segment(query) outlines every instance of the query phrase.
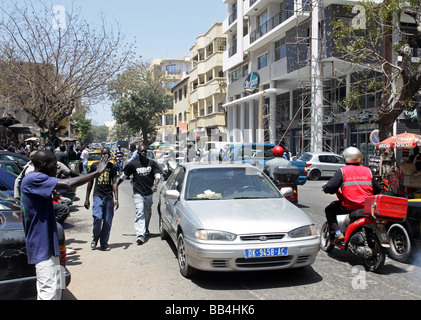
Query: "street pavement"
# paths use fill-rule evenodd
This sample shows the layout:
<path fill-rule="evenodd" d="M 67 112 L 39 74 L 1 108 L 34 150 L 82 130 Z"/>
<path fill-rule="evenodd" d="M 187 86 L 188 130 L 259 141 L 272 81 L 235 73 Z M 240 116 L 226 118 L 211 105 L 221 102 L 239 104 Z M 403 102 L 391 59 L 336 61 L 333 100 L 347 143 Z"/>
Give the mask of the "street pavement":
<path fill-rule="evenodd" d="M 179 273 L 174 244 L 167 240 L 161 240 L 158 233 L 157 202 L 157 193 L 155 196 L 150 227 L 151 234 L 144 245 L 137 245 L 134 229 L 134 207 L 130 181 L 124 181 L 119 188 L 120 207 L 115 213 L 109 244 L 112 249 L 107 252 L 90 249 L 92 224 L 91 210 L 85 210 L 84 205 L 86 186 L 77 188 L 77 199 L 65 224 L 66 242 L 68 247 L 75 249 L 76 253 L 68 256 L 67 266 L 72 276 L 71 283 L 64 293 L 63 300 L 191 300 L 199 301 L 214 300 L 228 301 L 239 300 L 326 300 L 334 299 L 345 300 L 359 299 L 364 300 L 386 299 L 391 300 L 421 300 L 421 265 L 418 261 L 407 264 L 400 263 L 388 258 L 382 273 L 368 273 L 362 270 L 357 257 L 335 249 L 330 255 L 320 251 L 315 263 L 310 267 L 300 269 L 258 272 L 218 273 L 202 272 L 194 279 L 186 279 Z M 299 188 L 299 207 L 309 215 L 319 231 L 324 219 L 324 207 L 334 200 L 334 196 L 321 193 L 321 186 L 327 181 L 309 181 Z"/>

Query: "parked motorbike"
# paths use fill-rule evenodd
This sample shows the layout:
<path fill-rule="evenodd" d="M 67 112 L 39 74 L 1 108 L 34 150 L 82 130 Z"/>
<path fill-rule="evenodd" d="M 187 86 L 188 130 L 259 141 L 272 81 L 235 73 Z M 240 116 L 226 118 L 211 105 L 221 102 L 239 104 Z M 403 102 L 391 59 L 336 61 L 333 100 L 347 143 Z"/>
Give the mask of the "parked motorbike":
<path fill-rule="evenodd" d="M 401 221 L 405 220 L 408 203 L 407 199 L 381 195 L 377 196 L 367 197 L 364 209 L 357 210 L 352 212 L 348 215 L 338 215 L 338 222 L 339 226 L 344 235 L 344 239 L 341 243 L 331 242 L 329 228 L 327 221 L 323 224 L 320 237 L 321 241 L 320 248 L 326 252 L 331 252 L 335 247 L 353 254 L 361 259 L 362 263 L 366 270 L 375 272 L 380 270 L 384 266 L 389 240 L 387 226 L 388 221 Z M 342 196 L 339 193 L 338 197 Z"/>

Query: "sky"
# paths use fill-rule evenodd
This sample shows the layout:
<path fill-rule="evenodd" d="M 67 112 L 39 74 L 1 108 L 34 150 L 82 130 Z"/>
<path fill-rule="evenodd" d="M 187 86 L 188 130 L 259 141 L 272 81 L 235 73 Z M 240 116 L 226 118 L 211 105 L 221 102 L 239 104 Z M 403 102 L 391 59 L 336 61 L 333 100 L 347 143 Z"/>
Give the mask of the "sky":
<path fill-rule="evenodd" d="M 120 31 L 124 36 L 126 42 L 136 42 L 136 56 L 141 56 L 143 61 L 147 62 L 153 59 L 162 58 L 181 58 L 189 54 L 191 46 L 195 43 L 197 37 L 203 34 L 217 22 L 222 22 L 226 19 L 227 5 L 221 0 L 50 0 L 53 6 L 63 6 L 66 10 L 79 9 L 84 19 L 89 23 L 99 23 L 101 14 L 105 16 L 107 23 L 114 28 L 118 24 Z M 102 125 L 107 121 L 113 120 L 110 108 L 112 104 L 108 100 L 96 106 L 88 118 L 93 120 L 93 125 Z"/>

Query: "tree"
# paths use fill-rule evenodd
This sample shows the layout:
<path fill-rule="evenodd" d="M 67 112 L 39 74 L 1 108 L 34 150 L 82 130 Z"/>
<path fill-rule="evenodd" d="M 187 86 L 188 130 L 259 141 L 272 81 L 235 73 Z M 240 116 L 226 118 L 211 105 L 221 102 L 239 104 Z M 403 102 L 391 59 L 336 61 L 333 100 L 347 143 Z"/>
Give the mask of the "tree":
<path fill-rule="evenodd" d="M 93 126 L 92 128 L 94 139 L 93 141 L 98 143 L 107 141 L 109 134 L 109 128 L 106 126 Z"/>
<path fill-rule="evenodd" d="M 77 132 L 75 137 L 76 137 L 79 142 L 83 145 L 87 145 L 93 142 L 94 140 L 94 134 L 91 121 L 93 120 L 82 118 L 78 118 L 76 122 Z"/>
<path fill-rule="evenodd" d="M 117 75 L 124 67 L 132 55 L 131 44 L 124 48 L 119 32 L 108 31 L 104 19 L 97 30 L 80 18 L 79 13 L 60 6 L 50 8 L 40 1 L 32 0 L 0 6 L 0 58 L 1 62 L 0 85 L 0 94 L 19 106 L 33 118 L 35 122 L 46 134 L 50 139 L 55 136 L 61 120 L 66 117 L 71 115 L 74 109 L 83 101 L 88 104 L 94 104 L 104 99 L 107 93 L 107 83 Z"/>
<path fill-rule="evenodd" d="M 377 3 L 373 1 L 364 1 L 352 6 L 354 15 L 351 25 L 344 24 L 342 20 L 335 22 L 332 39 L 336 52 L 344 59 L 349 61 L 363 73 L 371 73 L 375 71 L 381 74 L 380 78 L 373 77 L 364 87 L 365 91 L 357 90 L 348 96 L 345 102 L 349 107 L 358 103 L 362 94 L 381 94 L 381 103 L 378 107 L 378 114 L 375 119 L 379 126 L 380 140 L 384 140 L 393 134 L 393 125 L 398 116 L 406 109 L 410 107 L 415 94 L 421 89 L 421 64 L 411 62 L 412 52 L 411 46 L 421 47 L 421 42 L 417 39 L 421 39 L 421 0 L 415 0 L 402 1 L 398 0 L 386 0 L 381 3 Z M 412 19 L 415 26 L 413 34 L 402 28 L 401 24 L 401 14 L 405 14 Z M 401 56 L 402 59 L 392 59 L 393 56 Z M 417 43 L 412 43 L 415 39 Z"/>
<path fill-rule="evenodd" d="M 118 77 L 116 81 L 111 82 L 109 87 L 112 99 L 114 100 L 112 107 L 112 112 L 114 117 L 119 124 L 125 123 L 129 129 L 135 132 L 141 132 L 144 142 L 148 145 L 150 137 L 155 133 L 155 123 L 156 117 L 165 112 L 171 105 L 171 97 L 164 85 L 165 82 L 163 74 L 157 73 L 146 64 L 137 62 L 130 66 L 123 74 Z"/>

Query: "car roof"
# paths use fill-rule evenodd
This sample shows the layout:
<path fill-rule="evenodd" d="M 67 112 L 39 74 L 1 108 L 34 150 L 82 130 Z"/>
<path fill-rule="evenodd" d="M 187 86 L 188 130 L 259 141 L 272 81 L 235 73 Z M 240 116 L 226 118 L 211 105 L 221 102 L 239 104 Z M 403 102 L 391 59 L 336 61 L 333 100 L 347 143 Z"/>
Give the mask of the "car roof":
<path fill-rule="evenodd" d="M 339 155 L 332 152 L 329 152 L 323 151 L 321 152 L 305 152 L 305 153 L 313 155 Z"/>
<path fill-rule="evenodd" d="M 253 168 L 260 169 L 250 164 L 244 163 L 215 163 L 215 164 L 203 162 L 186 162 L 188 163 L 183 163 L 178 165 L 184 167 L 188 170 L 196 169 L 209 168 Z"/>

